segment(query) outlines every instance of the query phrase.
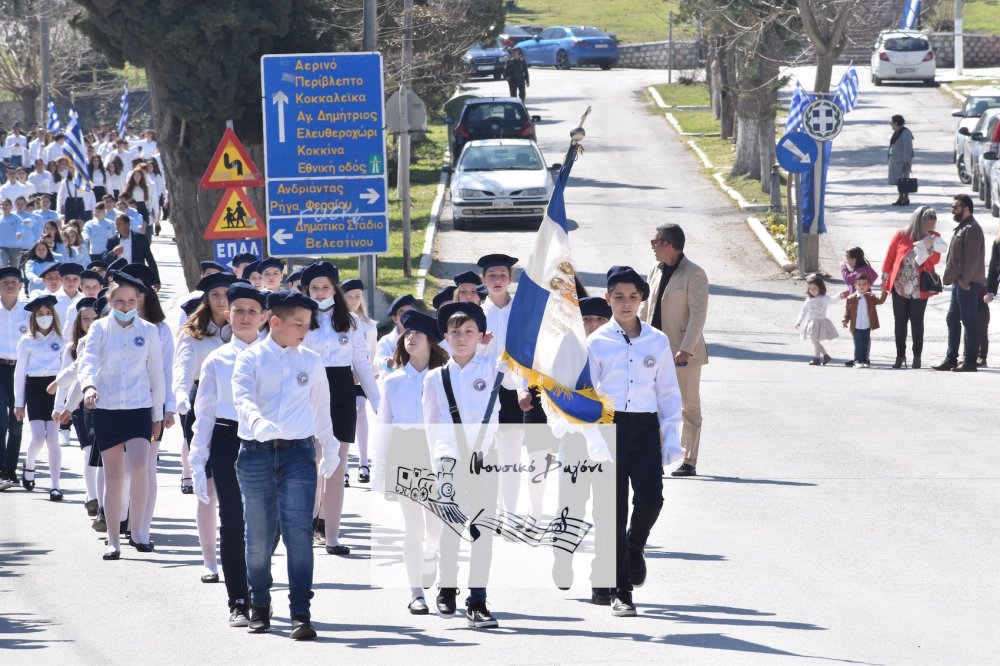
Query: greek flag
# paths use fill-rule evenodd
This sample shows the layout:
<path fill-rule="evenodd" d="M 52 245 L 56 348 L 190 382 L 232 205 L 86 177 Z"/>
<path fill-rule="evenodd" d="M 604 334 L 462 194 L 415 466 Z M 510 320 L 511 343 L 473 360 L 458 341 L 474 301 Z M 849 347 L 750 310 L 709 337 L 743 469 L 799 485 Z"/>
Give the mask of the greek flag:
<path fill-rule="evenodd" d="M 120 104 L 120 115 L 117 127 L 117 137 L 124 137 L 129 115 L 129 98 L 127 85 L 125 85 Z"/>
<path fill-rule="evenodd" d="M 79 187 L 85 184 L 89 190 L 89 182 L 91 177 L 81 123 L 75 106 L 71 106 L 68 116 L 68 123 L 66 129 L 66 142 L 64 148 L 64 153 L 74 166 L 76 172 L 75 185 Z"/>
<path fill-rule="evenodd" d="M 576 293 L 574 269 L 571 262 L 564 192 L 572 166 L 581 149 L 572 144 L 558 175 L 544 219 L 537 234 L 532 254 L 520 279 L 509 319 L 506 346 L 503 356 L 510 370 L 543 391 L 543 405 L 551 422 L 570 424 L 593 424 L 611 422 L 611 407 L 596 393 L 590 374 L 585 331 Z"/>
<path fill-rule="evenodd" d="M 49 133 L 54 134 L 61 130 L 61 125 L 59 119 L 57 110 L 53 100 L 50 95 L 47 105 L 47 121 L 46 128 Z"/>
<path fill-rule="evenodd" d="M 921 9 L 922 0 L 907 0 L 905 8 L 898 27 L 900 29 L 913 29 L 917 26 Z"/>
<path fill-rule="evenodd" d="M 789 104 L 788 116 L 786 121 L 785 134 L 797 130 L 801 127 L 803 120 L 803 113 L 808 104 L 812 102 L 813 98 L 802 86 L 797 79 L 795 90 Z"/>
<path fill-rule="evenodd" d="M 844 74 L 837 88 L 835 102 L 845 114 L 850 111 L 856 106 L 858 97 L 858 88 L 859 84 L 857 71 L 852 63 Z"/>

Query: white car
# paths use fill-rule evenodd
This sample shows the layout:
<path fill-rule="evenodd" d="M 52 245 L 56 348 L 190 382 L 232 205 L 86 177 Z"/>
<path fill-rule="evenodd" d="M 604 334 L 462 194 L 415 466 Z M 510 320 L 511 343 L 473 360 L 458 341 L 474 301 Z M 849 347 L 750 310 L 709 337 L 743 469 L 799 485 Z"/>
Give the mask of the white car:
<path fill-rule="evenodd" d="M 963 127 L 970 133 L 976 125 L 981 115 L 989 108 L 1000 107 L 1000 88 L 985 88 L 971 92 L 967 97 L 961 109 L 953 112 L 952 116 L 960 119 L 955 129 L 954 140 L 953 161 L 956 165 L 960 181 L 965 184 L 971 183 L 972 175 L 964 160 L 964 155 L 968 134 L 961 133 Z"/>
<path fill-rule="evenodd" d="M 450 188 L 453 225 L 456 230 L 464 230 L 469 222 L 484 220 L 522 220 L 539 221 L 543 218 L 553 187 L 552 179 L 543 157 L 535 142 L 529 139 L 480 139 L 467 143 L 454 169 L 446 167 L 444 172 L 452 174 Z"/>
<path fill-rule="evenodd" d="M 989 181 L 990 193 L 991 193 L 990 212 L 995 217 L 1000 217 L 1000 160 L 993 160 L 992 163 Z M 993 154 L 998 158 L 1000 155 Z"/>
<path fill-rule="evenodd" d="M 887 80 L 921 81 L 929 85 L 934 85 L 936 72 L 936 61 L 933 49 L 926 34 L 916 31 L 902 30 L 882 31 L 876 41 L 871 61 L 871 80 L 877 87 Z"/>

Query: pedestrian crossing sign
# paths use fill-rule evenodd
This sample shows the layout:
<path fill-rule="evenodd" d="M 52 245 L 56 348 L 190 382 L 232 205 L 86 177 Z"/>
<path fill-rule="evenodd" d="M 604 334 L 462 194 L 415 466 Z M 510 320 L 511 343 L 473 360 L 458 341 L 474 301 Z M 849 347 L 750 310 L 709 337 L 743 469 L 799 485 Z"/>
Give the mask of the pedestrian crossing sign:
<path fill-rule="evenodd" d="M 263 185 L 264 181 L 263 175 L 253 162 L 247 150 L 231 128 L 227 128 L 200 183 L 200 188 L 205 189 L 239 187 L 253 187 Z"/>
<path fill-rule="evenodd" d="M 226 190 L 204 232 L 203 237 L 210 240 L 261 238 L 266 236 L 266 229 L 264 221 L 247 196 L 244 187 L 234 187 Z"/>

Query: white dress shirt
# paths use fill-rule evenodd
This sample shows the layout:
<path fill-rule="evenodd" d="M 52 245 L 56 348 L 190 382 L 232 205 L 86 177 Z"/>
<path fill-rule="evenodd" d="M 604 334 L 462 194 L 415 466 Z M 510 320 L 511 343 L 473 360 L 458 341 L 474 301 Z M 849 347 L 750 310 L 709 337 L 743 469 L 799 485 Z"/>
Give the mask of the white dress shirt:
<path fill-rule="evenodd" d="M 56 377 L 57 389 L 54 404 L 54 411 L 74 411 L 82 398 L 78 380 L 78 360 L 85 346 L 86 335 L 77 344 L 77 358 L 73 358 L 71 340 L 67 340 L 67 344 L 63 348 L 61 356 L 61 367 Z"/>
<path fill-rule="evenodd" d="M 425 378 L 429 370 L 418 371 L 408 363 L 384 379 L 383 386 L 383 400 L 382 407 L 376 416 L 372 450 L 373 470 L 372 487 L 375 492 L 383 491 L 385 487 L 385 474 L 388 470 L 387 462 L 395 426 L 414 427 L 424 430 L 424 420 L 422 400 Z"/>
<path fill-rule="evenodd" d="M 394 328 L 388 333 L 377 340 L 374 356 L 374 369 L 379 373 L 380 377 L 384 377 L 389 373 L 393 372 L 393 369 L 388 367 L 387 362 L 393 358 L 395 353 L 396 347 L 401 334 L 398 328 Z"/>
<path fill-rule="evenodd" d="M 6 155 L 9 157 L 19 156 L 23 158 L 27 149 L 27 141 L 26 136 L 10 134 L 6 139 L 4 147 Z M 22 158 L 22 166 L 24 162 Z"/>
<path fill-rule="evenodd" d="M 199 378 L 199 389 L 196 396 L 194 408 L 198 417 L 194 422 L 192 439 L 190 446 L 189 461 L 192 466 L 201 466 L 207 462 L 211 448 L 211 441 L 216 419 L 222 418 L 237 422 L 239 418 L 234 402 L 233 387 L 233 375 L 237 355 L 250 346 L 233 336 L 231 341 L 218 347 L 209 353 L 201 367 Z"/>
<path fill-rule="evenodd" d="M 41 138 L 36 138 L 28 143 L 28 158 L 26 164 L 31 167 L 33 167 L 36 161 L 44 158 L 44 144 Z"/>
<path fill-rule="evenodd" d="M 61 144 L 57 142 L 53 141 L 46 146 L 44 150 L 44 160 L 47 165 L 49 162 L 58 161 L 60 157 L 65 157 L 64 146 L 65 148 L 65 143 Z"/>
<path fill-rule="evenodd" d="M 681 420 L 681 398 L 670 344 L 667 335 L 643 322 L 639 336 L 627 339 L 621 326 L 613 319 L 588 336 L 588 354 L 591 377 L 597 390 L 612 399 L 615 412 L 656 413 L 660 424 L 661 449 L 680 450 L 679 431 Z"/>
<path fill-rule="evenodd" d="M 51 173 L 43 170 L 41 173 L 34 171 L 28 175 L 28 181 L 35 187 L 36 193 L 43 193 L 54 194 L 57 190 L 53 179 Z"/>
<path fill-rule="evenodd" d="M 18 353 L 18 344 L 21 339 L 28 331 L 28 321 L 31 314 L 24 309 L 25 301 L 17 300 L 10 311 L 0 304 L 0 358 L 13 361 L 17 359 Z"/>
<path fill-rule="evenodd" d="M 65 325 L 75 320 L 76 311 L 75 306 L 77 302 L 83 298 L 82 291 L 78 291 L 76 295 L 71 298 L 60 289 L 56 294 L 57 302 L 54 308 L 58 318 L 60 326 L 65 330 Z M 70 327 L 70 334 L 72 330 Z"/>
<path fill-rule="evenodd" d="M 9 199 L 13 205 L 18 197 L 25 197 L 25 199 L 36 193 L 35 186 L 29 182 L 21 183 L 16 181 L 12 182 L 8 182 L 0 186 L 0 197 Z"/>
<path fill-rule="evenodd" d="M 325 367 L 351 367 L 358 379 L 373 409 L 377 414 L 380 404 L 380 396 L 378 386 L 375 380 L 364 332 L 356 315 L 351 315 L 354 325 L 349 331 L 339 332 L 333 328 L 332 318 L 333 308 L 317 312 L 318 328 L 310 331 L 302 344 L 311 350 L 319 354 Z"/>
<path fill-rule="evenodd" d="M 166 321 L 155 324 L 159 333 L 162 356 L 162 364 L 165 390 L 164 411 L 174 413 L 176 412 L 176 401 L 173 392 L 170 388 L 173 384 L 173 370 L 175 349 L 173 333 Z"/>
<path fill-rule="evenodd" d="M 505 348 L 506 337 L 509 318 L 512 308 L 513 298 L 503 307 L 495 305 L 491 299 L 487 298 L 483 305 L 483 309 L 486 316 L 487 323 L 486 330 L 492 334 L 492 339 L 488 345 L 480 346 L 477 353 L 490 356 L 500 356 Z"/>
<path fill-rule="evenodd" d="M 26 377 L 56 377 L 60 369 L 62 361 L 61 354 L 65 343 L 59 334 L 54 330 L 45 335 L 37 333 L 33 336 L 26 334 L 19 341 L 17 353 L 17 363 L 14 374 L 15 407 L 24 407 L 26 398 Z"/>
<path fill-rule="evenodd" d="M 157 326 L 138 318 L 124 327 L 112 316 L 95 321 L 87 333 L 88 342 L 78 361 L 78 372 L 81 388 L 96 387 L 98 394 L 97 409 L 122 410 L 151 407 L 153 422 L 162 421 L 166 396 L 161 334 Z"/>
<path fill-rule="evenodd" d="M 266 339 L 249 347 L 238 354 L 233 373 L 233 399 L 239 418 L 238 433 L 241 439 L 263 441 L 278 439 L 292 440 L 314 437 L 323 448 L 340 446 L 332 430 L 329 387 L 324 366 L 320 357 L 317 353 L 303 346 L 283 348 L 269 335 Z"/>
<path fill-rule="evenodd" d="M 199 377 L 203 363 L 210 353 L 222 346 L 225 342 L 222 330 L 211 321 L 208 328 L 211 335 L 207 335 L 201 339 L 195 339 L 185 331 L 180 332 L 177 340 L 173 365 L 172 390 L 175 400 L 175 405 L 183 400 L 190 402 L 190 393 L 195 382 Z"/>

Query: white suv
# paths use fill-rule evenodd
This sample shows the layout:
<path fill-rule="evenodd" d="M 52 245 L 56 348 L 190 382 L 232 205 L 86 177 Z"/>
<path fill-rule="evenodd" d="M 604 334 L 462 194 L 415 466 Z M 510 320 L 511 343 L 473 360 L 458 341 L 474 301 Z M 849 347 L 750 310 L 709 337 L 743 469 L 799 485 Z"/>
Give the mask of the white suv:
<path fill-rule="evenodd" d="M 934 52 L 927 35 L 917 31 L 893 30 L 880 33 L 876 41 L 871 61 L 871 80 L 877 86 L 888 80 L 922 81 L 929 86 L 935 83 L 936 63 Z"/>

